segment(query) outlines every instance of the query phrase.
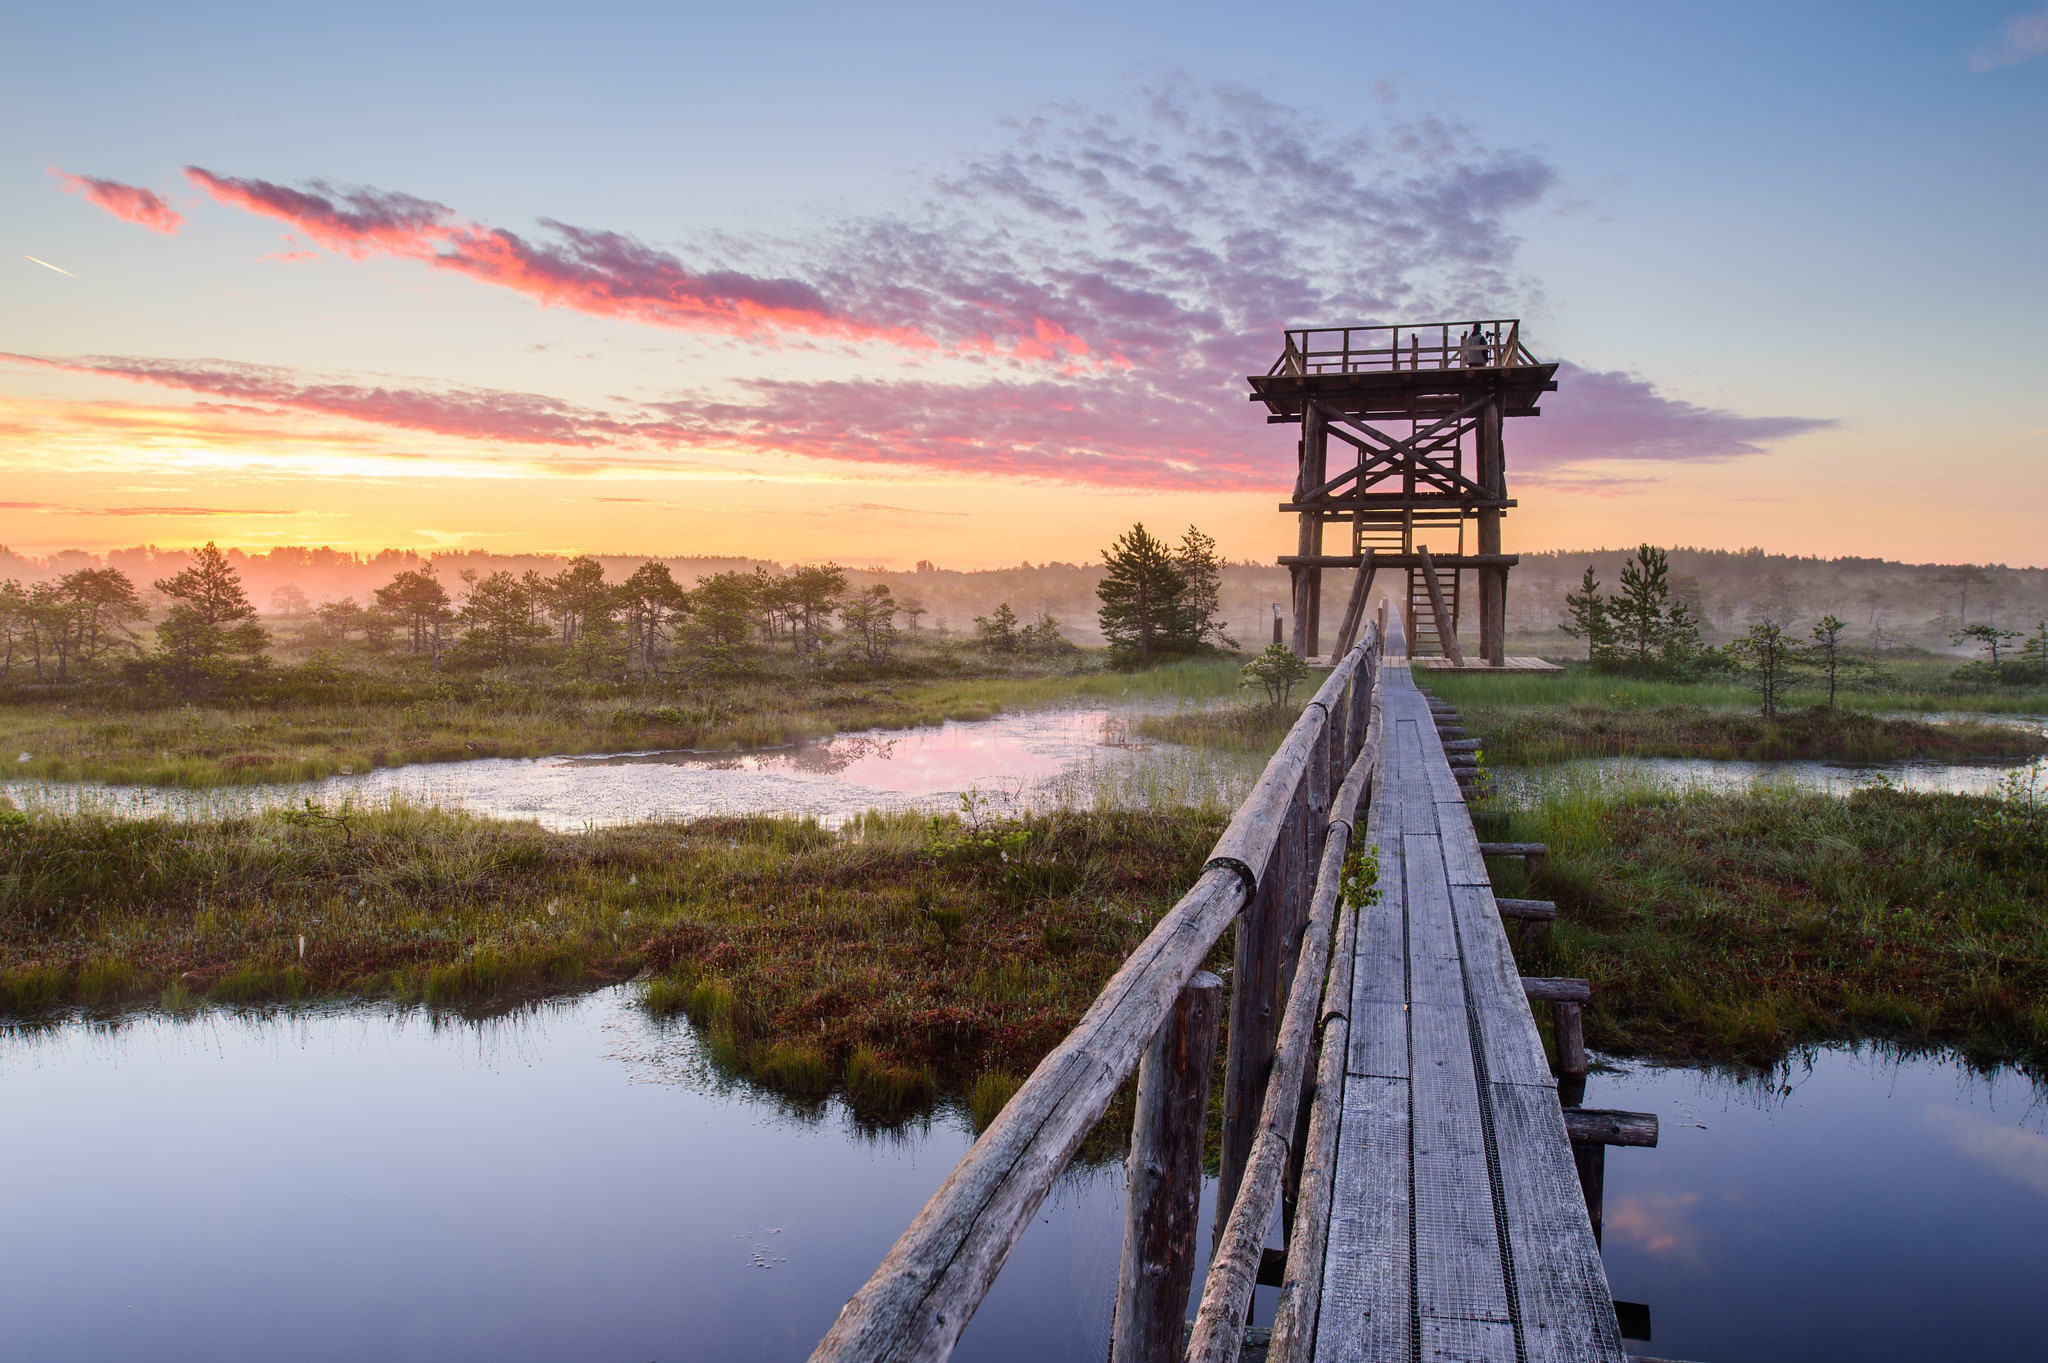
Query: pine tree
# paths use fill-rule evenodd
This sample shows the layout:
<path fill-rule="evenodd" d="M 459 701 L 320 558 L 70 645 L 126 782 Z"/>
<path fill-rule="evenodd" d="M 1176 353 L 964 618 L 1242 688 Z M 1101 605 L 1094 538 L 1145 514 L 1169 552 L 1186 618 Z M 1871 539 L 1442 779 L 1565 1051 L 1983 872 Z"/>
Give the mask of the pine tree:
<path fill-rule="evenodd" d="M 1811 632 L 1812 644 L 1808 646 L 1808 653 L 1824 671 L 1827 679 L 1829 709 L 1835 709 L 1839 674 L 1843 660 L 1842 634 L 1847 628 L 1847 623 L 1829 614 L 1815 624 Z"/>
<path fill-rule="evenodd" d="M 1753 688 L 1759 693 L 1761 714 L 1767 720 L 1775 720 L 1782 693 L 1789 684 L 1794 661 L 1793 641 L 1786 638 L 1780 625 L 1770 620 L 1751 624 L 1745 637 L 1728 646 L 1731 653 L 1747 660 Z"/>
<path fill-rule="evenodd" d="M 1579 593 L 1566 595 L 1567 618 L 1559 625 L 1568 636 L 1583 640 L 1587 644 L 1589 661 L 1596 665 L 1611 662 L 1615 656 L 1614 633 L 1607 600 L 1601 593 L 1600 586 L 1592 566 L 1588 565 L 1584 572 Z"/>
<path fill-rule="evenodd" d="M 156 588 L 174 599 L 167 618 L 157 626 L 160 651 L 180 666 L 189 669 L 215 663 L 234 653 L 252 657 L 264 651 L 270 636 L 256 621 L 257 612 L 247 598 L 236 570 L 211 541 L 195 555 L 194 564 L 169 578 L 155 582 Z"/>
<path fill-rule="evenodd" d="M 998 654 L 1009 654 L 1017 651 L 1020 644 L 1019 618 L 1007 602 L 1001 602 L 991 616 L 973 616 L 978 645 L 987 652 Z"/>
<path fill-rule="evenodd" d="M 534 621 L 532 591 L 508 571 L 499 570 L 473 582 L 456 621 L 465 628 L 464 645 L 473 652 L 499 667 L 512 663 L 530 642 L 546 637 L 548 629 Z"/>
<path fill-rule="evenodd" d="M 436 578 L 434 565 L 429 561 L 418 569 L 398 572 L 386 586 L 374 590 L 378 606 L 405 623 L 409 632 L 410 652 L 416 655 L 430 648 L 438 660 L 440 626 L 452 618 L 448 593 Z"/>
<path fill-rule="evenodd" d="M 1122 665 L 1139 665 L 1195 651 L 1201 628 L 1188 604 L 1188 581 L 1172 554 L 1139 523 L 1116 540 L 1103 556 L 1108 571 L 1097 589 L 1102 604 L 1098 614 L 1101 631 L 1110 645 L 1113 657 Z"/>
<path fill-rule="evenodd" d="M 1621 591 L 1608 605 L 1618 655 L 1642 668 L 1662 658 L 1670 635 L 1668 562 L 1664 551 L 1643 543 L 1633 560 L 1624 563 L 1621 576 Z"/>
<path fill-rule="evenodd" d="M 1195 644 L 1212 643 L 1224 649 L 1236 650 L 1237 644 L 1217 617 L 1220 611 L 1220 580 L 1223 561 L 1216 553 L 1216 541 L 1191 524 L 1172 556 L 1187 585 L 1185 609 L 1195 628 Z"/>

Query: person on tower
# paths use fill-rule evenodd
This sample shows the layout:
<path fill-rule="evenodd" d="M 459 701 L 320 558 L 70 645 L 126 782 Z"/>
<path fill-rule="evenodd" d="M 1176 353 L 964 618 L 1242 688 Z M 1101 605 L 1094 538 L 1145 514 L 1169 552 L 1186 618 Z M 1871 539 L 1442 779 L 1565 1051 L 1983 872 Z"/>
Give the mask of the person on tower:
<path fill-rule="evenodd" d="M 1488 359 L 1487 337 L 1480 323 L 1473 323 L 1470 330 L 1461 338 L 1461 349 L 1462 361 L 1466 367 L 1473 368 L 1486 367 Z"/>

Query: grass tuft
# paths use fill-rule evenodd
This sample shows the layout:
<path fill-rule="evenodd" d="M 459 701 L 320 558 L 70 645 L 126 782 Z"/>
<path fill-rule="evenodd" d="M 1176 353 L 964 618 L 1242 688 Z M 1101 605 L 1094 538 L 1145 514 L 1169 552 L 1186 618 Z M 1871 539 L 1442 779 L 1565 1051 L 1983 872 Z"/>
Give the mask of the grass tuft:
<path fill-rule="evenodd" d="M 1006 1070 L 987 1070 L 977 1075 L 968 1090 L 966 1097 L 969 1114 L 976 1131 L 986 1130 L 1021 1086 L 1023 1080 Z"/>

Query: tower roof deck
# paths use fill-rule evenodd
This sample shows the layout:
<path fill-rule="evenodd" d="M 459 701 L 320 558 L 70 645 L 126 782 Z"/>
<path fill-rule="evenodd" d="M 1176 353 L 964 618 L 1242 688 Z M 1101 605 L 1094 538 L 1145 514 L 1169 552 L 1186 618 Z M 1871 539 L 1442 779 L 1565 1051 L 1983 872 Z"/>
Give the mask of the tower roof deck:
<path fill-rule="evenodd" d="M 1554 390 L 1557 364 L 1538 361 L 1521 342 L 1518 318 L 1472 321 L 1293 329 L 1286 331 L 1283 352 L 1266 374 L 1249 376 L 1250 400 L 1267 404 L 1270 422 L 1299 421 L 1306 402 L 1312 398 L 1347 414 L 1395 419 L 1443 416 L 1456 411 L 1475 397 L 1490 394 L 1500 397 L 1503 416 L 1535 415 L 1541 393 Z"/>

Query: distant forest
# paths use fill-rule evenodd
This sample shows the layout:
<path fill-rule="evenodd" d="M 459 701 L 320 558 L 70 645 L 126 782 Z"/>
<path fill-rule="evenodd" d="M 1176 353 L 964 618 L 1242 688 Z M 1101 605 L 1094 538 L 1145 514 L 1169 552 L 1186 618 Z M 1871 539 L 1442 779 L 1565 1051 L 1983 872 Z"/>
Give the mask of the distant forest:
<path fill-rule="evenodd" d="M 1960 656 L 1974 651 L 1951 644 L 1949 635 L 1969 623 L 2031 630 L 2048 612 L 2048 569 L 1988 565 L 1916 564 L 1869 558 L 1820 558 L 1741 550 L 1669 549 L 1673 597 L 1690 605 L 1709 644 L 1727 640 L 1762 618 L 1801 628 L 1828 613 L 1848 622 L 1853 643 L 1883 650 L 1921 649 Z M 1027 562 L 1014 567 L 966 571 L 922 563 L 908 571 L 845 564 L 848 586 L 855 592 L 877 583 L 924 605 L 924 627 L 946 635 L 971 635 L 975 618 L 1006 602 L 1025 621 L 1054 616 L 1069 639 L 1084 645 L 1100 645 L 1096 588 L 1104 572 L 1101 563 Z M 376 589 L 431 559 L 443 580 L 455 584 L 464 571 L 553 574 L 570 556 L 388 550 L 366 555 L 324 548 L 283 547 L 260 553 L 226 552 L 266 623 L 308 616 L 317 604 L 348 598 L 369 605 Z M 1564 656 L 1584 650 L 1559 629 L 1565 599 L 1590 564 L 1606 589 L 1615 590 L 1627 548 L 1523 554 L 1510 579 L 1507 625 L 1523 649 Z M 146 585 L 190 566 L 191 552 L 140 546 L 99 555 L 69 550 L 39 559 L 0 548 L 0 580 L 47 581 L 84 568 L 116 568 L 137 584 L 154 616 L 165 608 Z M 1224 566 L 1219 597 L 1221 623 L 1243 648 L 1253 650 L 1272 639 L 1273 608 L 1288 600 L 1287 573 L 1277 566 L 1244 562 Z M 683 588 L 713 574 L 762 568 L 778 573 L 793 565 L 750 557 L 657 556 Z M 1324 639 L 1333 637 L 1351 585 L 1348 570 L 1325 573 Z M 623 581 L 649 559 L 639 555 L 597 555 L 609 581 Z M 1383 574 L 1374 596 L 1401 590 Z M 1467 611 L 1465 633 L 1477 624 Z"/>

